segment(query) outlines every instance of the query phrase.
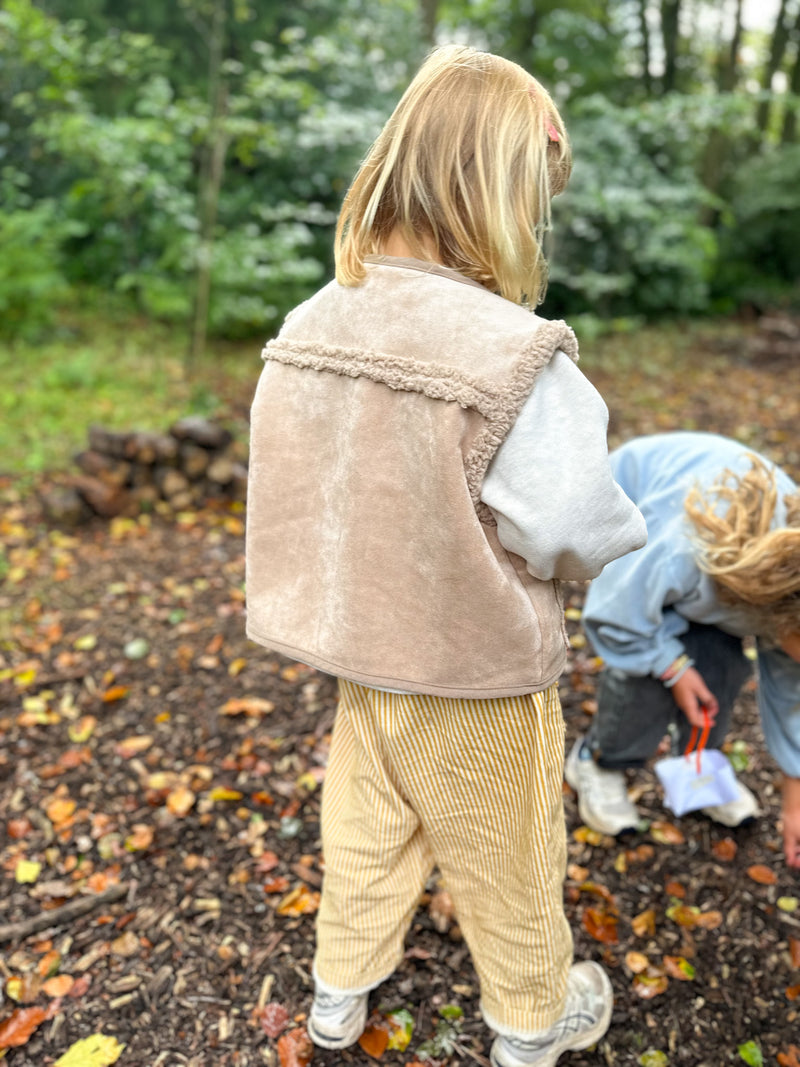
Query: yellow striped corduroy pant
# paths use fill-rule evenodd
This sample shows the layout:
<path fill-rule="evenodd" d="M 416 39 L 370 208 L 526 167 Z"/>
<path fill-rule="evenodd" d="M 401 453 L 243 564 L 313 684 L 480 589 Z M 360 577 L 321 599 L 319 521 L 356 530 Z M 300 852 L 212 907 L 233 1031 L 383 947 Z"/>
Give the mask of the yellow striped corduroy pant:
<path fill-rule="evenodd" d="M 518 697 L 473 700 L 381 692 L 340 679 L 340 696 L 322 802 L 322 834 L 325 874 L 317 926 L 316 977 L 328 990 L 364 992 L 391 975 L 403 957 L 404 938 L 427 880 L 435 864 L 451 897 L 481 983 L 481 1007 L 487 1024 L 501 1033 L 529 1034 L 549 1027 L 561 1014 L 573 942 L 562 906 L 566 848 L 562 795 L 564 728 L 557 688 Z"/>

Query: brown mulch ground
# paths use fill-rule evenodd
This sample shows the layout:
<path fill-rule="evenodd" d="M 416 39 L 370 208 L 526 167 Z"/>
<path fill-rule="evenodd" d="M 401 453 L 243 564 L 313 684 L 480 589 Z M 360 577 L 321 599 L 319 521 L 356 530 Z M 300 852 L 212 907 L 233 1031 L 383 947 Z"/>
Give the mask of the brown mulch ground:
<path fill-rule="evenodd" d="M 100 1031 L 126 1045 L 117 1062 L 125 1067 L 229 1067 L 279 1063 L 277 1041 L 264 1033 L 261 1009 L 273 1002 L 288 1010 L 287 1030 L 301 1025 L 310 1004 L 314 898 L 321 881 L 318 795 L 334 711 L 333 680 L 266 652 L 243 638 L 243 515 L 221 505 L 183 516 L 93 523 L 72 534 L 47 528 L 39 521 L 35 496 L 20 498 L 7 481 L 0 506 L 0 885 L 0 1036 L 35 1007 L 50 1015 L 6 1053 L 11 1067 L 51 1065 L 77 1041 Z M 655 823 L 624 841 L 584 839 L 571 794 L 566 793 L 570 869 L 564 895 L 579 957 L 604 961 L 616 991 L 612 1029 L 596 1050 L 564 1056 L 565 1066 L 646 1064 L 649 1049 L 664 1053 L 662 1064 L 707 1067 L 743 1063 L 738 1046 L 754 1040 L 771 1066 L 800 1041 L 800 908 L 800 879 L 786 868 L 779 843 L 779 776 L 762 743 L 752 688 L 741 699 L 731 740 L 741 741 L 748 763 L 742 779 L 759 794 L 765 814 L 749 827 L 728 831 L 695 814 L 676 820 L 663 810 L 652 773 L 637 778 L 642 814 Z M 590 373 L 610 401 L 613 440 L 641 432 L 692 425 L 745 437 L 799 475 L 797 390 L 785 365 L 758 364 L 736 354 L 693 353 L 673 376 L 645 368 L 615 380 L 607 371 Z M 370 1003 L 410 1009 L 416 1026 L 407 1052 L 386 1052 L 380 1061 L 401 1066 L 433 1031 L 441 1006 L 460 1005 L 465 1015 L 449 1064 L 486 1064 L 491 1037 L 479 1017 L 476 978 L 455 921 L 424 900 L 413 923 L 406 960 Z M 569 743 L 586 726 L 593 708 L 595 666 L 574 617 L 569 624 L 576 646 L 561 688 Z M 314 1052 L 316 1067 L 375 1062 L 358 1047 L 344 1053 Z M 655 970 L 647 982 L 634 977 L 643 955 Z M 583 589 L 569 588 L 570 615 L 578 615 Z M 80 916 L 68 910 L 86 899 L 94 905 Z M 42 983 L 66 975 L 60 987 Z"/>

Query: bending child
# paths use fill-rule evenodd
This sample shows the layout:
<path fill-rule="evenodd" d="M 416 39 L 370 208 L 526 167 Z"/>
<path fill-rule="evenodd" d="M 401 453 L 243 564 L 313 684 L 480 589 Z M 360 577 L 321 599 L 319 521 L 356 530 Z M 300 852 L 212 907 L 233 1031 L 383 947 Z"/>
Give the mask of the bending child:
<path fill-rule="evenodd" d="M 643 513 L 649 530 L 647 546 L 611 564 L 590 586 L 582 617 L 589 639 L 605 663 L 598 685 L 598 709 L 586 737 L 578 739 L 567 760 L 566 779 L 577 792 L 580 817 L 593 828 L 613 835 L 636 825 L 639 816 L 626 791 L 625 769 L 642 766 L 654 753 L 670 724 L 677 719 L 679 743 L 684 748 L 693 725 L 702 725 L 704 707 L 713 725 L 707 744 L 719 748 L 728 732 L 733 705 L 751 670 L 740 640 L 748 635 L 756 638 L 758 657 L 758 700 L 766 744 L 783 772 L 783 831 L 786 862 L 800 868 L 800 491 L 785 472 L 737 442 L 711 434 L 678 432 L 634 439 L 611 454 L 614 477 Z M 757 800 L 742 782 L 736 800 L 704 810 L 712 819 L 733 827 L 758 814 Z"/>
<path fill-rule="evenodd" d="M 594 961 L 572 965 L 572 940 L 562 905 L 566 850 L 562 799 L 563 723 L 557 690 L 567 651 L 558 579 L 592 578 L 610 560 L 645 543 L 644 521 L 610 476 L 604 403 L 576 367 L 577 346 L 570 328 L 532 315 L 546 283 L 542 239 L 549 222 L 550 197 L 564 189 L 571 165 L 566 130 L 549 94 L 521 67 L 490 54 L 452 45 L 431 53 L 359 169 L 343 205 L 336 236 L 336 279 L 290 314 L 278 337 L 268 345 L 253 408 L 247 539 L 248 634 L 256 641 L 339 677 L 339 701 L 322 801 L 322 839 L 325 867 L 314 967 L 315 995 L 307 1026 L 314 1043 L 334 1050 L 354 1044 L 365 1026 L 368 994 L 403 961 L 403 940 L 434 864 L 444 877 L 479 975 L 485 1021 L 499 1033 L 490 1054 L 495 1067 L 555 1064 L 561 1052 L 594 1044 L 607 1029 L 613 1005 L 609 979 Z"/>

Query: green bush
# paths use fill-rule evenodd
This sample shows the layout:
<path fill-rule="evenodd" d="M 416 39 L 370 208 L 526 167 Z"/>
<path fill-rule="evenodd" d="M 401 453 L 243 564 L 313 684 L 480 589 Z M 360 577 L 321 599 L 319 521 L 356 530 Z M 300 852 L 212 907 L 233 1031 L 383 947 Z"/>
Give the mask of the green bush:
<path fill-rule="evenodd" d="M 69 288 L 62 271 L 61 246 L 73 231 L 72 225 L 60 217 L 55 203 L 46 199 L 33 205 L 0 212 L 0 336 L 7 338 L 23 337 L 33 338 L 50 323 L 56 306 L 68 296 Z"/>

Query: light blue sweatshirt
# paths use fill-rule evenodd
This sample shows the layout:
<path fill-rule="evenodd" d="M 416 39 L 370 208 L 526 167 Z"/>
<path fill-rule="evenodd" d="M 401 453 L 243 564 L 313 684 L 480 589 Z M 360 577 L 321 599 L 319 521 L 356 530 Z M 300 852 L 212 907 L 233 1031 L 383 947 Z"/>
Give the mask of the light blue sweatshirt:
<path fill-rule="evenodd" d="M 696 483 L 705 488 L 717 482 L 725 468 L 740 474 L 750 469 L 749 449 L 733 440 L 706 433 L 676 432 L 633 439 L 610 455 L 614 478 L 644 515 L 648 531 L 648 545 L 608 564 L 591 585 L 585 602 L 583 623 L 595 649 L 607 665 L 633 675 L 659 677 L 684 650 L 680 639 L 692 622 L 714 626 L 735 636 L 755 636 L 758 650 L 759 706 L 766 745 L 784 773 L 800 778 L 800 665 L 779 649 L 763 645 L 744 612 L 720 601 L 712 581 L 697 567 L 692 541 L 692 526 L 684 511 L 685 495 Z M 786 525 L 785 495 L 797 492 L 797 485 L 779 468 L 775 468 L 779 498 L 772 526 Z"/>

